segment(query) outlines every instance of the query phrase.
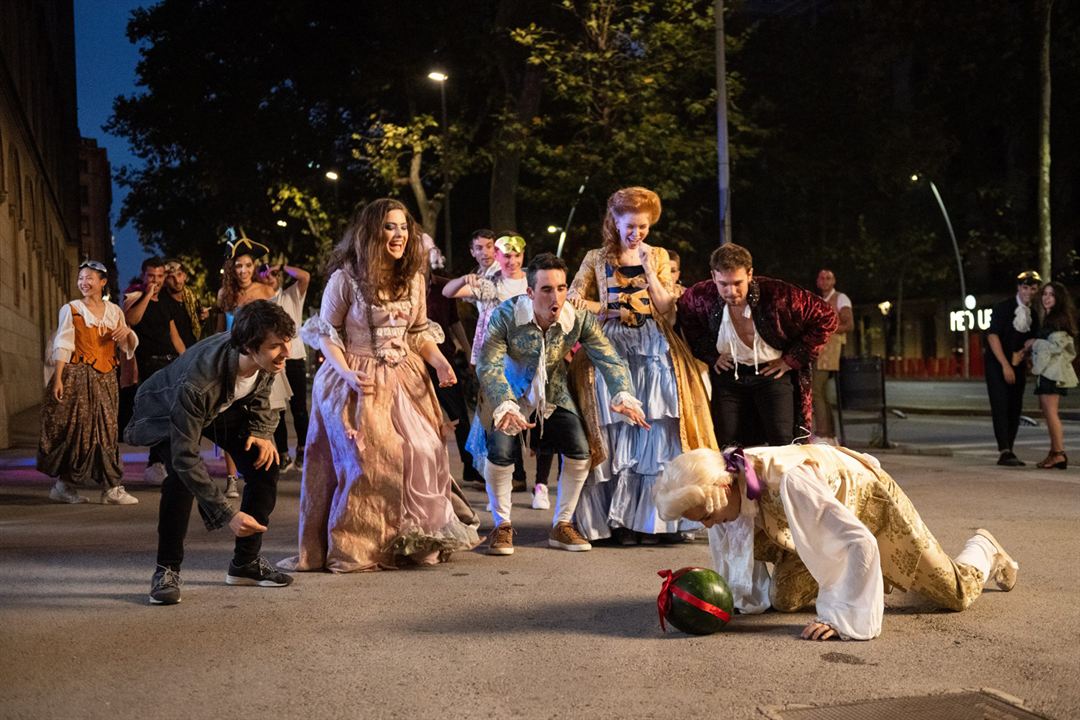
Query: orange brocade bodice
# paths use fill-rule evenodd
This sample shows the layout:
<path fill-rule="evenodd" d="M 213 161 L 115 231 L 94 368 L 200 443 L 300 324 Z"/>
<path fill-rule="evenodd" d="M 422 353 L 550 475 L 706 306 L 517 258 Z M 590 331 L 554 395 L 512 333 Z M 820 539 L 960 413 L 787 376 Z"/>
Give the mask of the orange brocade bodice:
<path fill-rule="evenodd" d="M 73 306 L 71 310 L 74 329 L 74 348 L 70 362 L 88 364 L 98 372 L 105 373 L 114 370 L 118 364 L 116 349 L 116 343 L 111 336 L 111 331 L 100 324 L 94 327 L 87 326 L 82 316 L 77 308 Z"/>

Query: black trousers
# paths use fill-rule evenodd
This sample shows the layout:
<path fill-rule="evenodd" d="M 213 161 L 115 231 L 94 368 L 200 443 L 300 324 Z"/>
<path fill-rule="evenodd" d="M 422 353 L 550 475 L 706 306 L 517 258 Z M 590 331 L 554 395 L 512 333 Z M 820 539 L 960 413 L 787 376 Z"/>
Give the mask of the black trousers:
<path fill-rule="evenodd" d="M 993 354 L 983 353 L 985 377 L 990 402 L 994 432 L 999 452 L 1012 450 L 1018 430 L 1026 381 L 1026 374 L 1023 368 L 1014 368 L 1016 380 L 1012 385 L 1006 384 L 1001 366 Z"/>
<path fill-rule="evenodd" d="M 464 466 L 463 475 L 463 480 L 473 482 L 484 482 L 483 476 L 474 468 L 472 455 L 466 450 L 466 443 L 470 428 L 470 418 L 461 381 L 449 387 L 439 387 L 439 381 L 436 372 L 431 366 L 427 366 L 440 405 L 446 413 L 450 421 L 456 421 L 455 438 L 460 457 Z"/>
<path fill-rule="evenodd" d="M 285 373 L 292 390 L 292 395 L 289 402 L 289 408 L 292 415 L 297 439 L 297 451 L 305 448 L 309 422 L 308 405 L 307 370 L 305 359 L 290 359 L 286 361 Z"/>
<path fill-rule="evenodd" d="M 793 443 L 795 435 L 797 383 L 798 374 L 791 370 L 779 378 L 755 374 L 754 366 L 738 365 L 738 380 L 734 370 L 711 374 L 713 385 L 713 417 L 717 441 L 721 448 L 735 443 L 746 446 L 762 444 L 777 446 Z"/>
<path fill-rule="evenodd" d="M 245 410 L 231 407 L 204 430 L 203 435 L 231 455 L 245 481 L 239 510 L 253 516 L 260 524 L 268 525 L 270 515 L 275 507 L 278 468 L 275 464 L 268 468 L 256 469 L 254 463 L 258 454 L 256 448 L 244 450 L 249 434 Z M 173 467 L 169 441 L 165 441 L 156 446 L 161 451 L 168 473 L 162 487 L 159 509 L 157 563 L 179 571 L 184 557 L 184 542 L 188 528 L 194 496 Z M 233 562 L 238 565 L 256 560 L 261 550 L 262 533 L 242 538 L 236 537 Z"/>

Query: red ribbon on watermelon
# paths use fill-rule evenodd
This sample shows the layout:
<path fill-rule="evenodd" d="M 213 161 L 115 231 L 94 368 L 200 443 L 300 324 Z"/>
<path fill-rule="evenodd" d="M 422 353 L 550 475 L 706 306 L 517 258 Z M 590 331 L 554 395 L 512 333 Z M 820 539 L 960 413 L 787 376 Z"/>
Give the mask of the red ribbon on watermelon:
<path fill-rule="evenodd" d="M 701 599 L 691 594 L 674 584 L 682 575 L 695 568 L 685 568 L 673 574 L 671 570 L 660 570 L 657 575 L 665 579 L 657 599 L 657 605 L 661 629 L 666 632 L 665 617 L 671 606 L 670 595 L 674 595 L 698 609 L 708 613 L 726 622 L 730 621 L 730 614 L 724 610 Z"/>

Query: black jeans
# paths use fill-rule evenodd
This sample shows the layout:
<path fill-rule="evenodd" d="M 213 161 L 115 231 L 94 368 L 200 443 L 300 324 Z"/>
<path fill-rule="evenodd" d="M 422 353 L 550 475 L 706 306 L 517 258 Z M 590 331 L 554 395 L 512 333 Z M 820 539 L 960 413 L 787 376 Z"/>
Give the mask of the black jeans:
<path fill-rule="evenodd" d="M 1015 375 L 1015 383 L 1010 385 L 1005 382 L 1002 367 L 993 354 L 984 353 L 984 369 L 991 409 L 994 432 L 999 452 L 1012 450 L 1018 430 L 1026 381 L 1026 368 L 1013 368 Z"/>
<path fill-rule="evenodd" d="M 148 380 L 151 376 L 171 363 L 178 356 L 169 355 L 165 356 L 145 356 L 139 360 L 139 384 Z M 157 446 L 149 447 L 147 467 L 165 462 L 165 458 Z M 129 421 L 133 411 L 135 395 L 139 385 L 135 385 L 132 389 L 131 398 L 131 410 L 127 416 Z"/>
<path fill-rule="evenodd" d="M 309 423 L 308 406 L 307 372 L 305 359 L 288 359 L 286 363 L 285 371 L 286 377 L 291 387 L 292 393 L 289 403 L 290 412 L 292 413 L 298 452 L 305 447 Z"/>
<path fill-rule="evenodd" d="M 789 371 L 780 378 L 755 374 L 753 366 L 739 365 L 737 381 L 733 370 L 712 374 L 714 420 L 716 439 L 721 448 L 733 444 L 747 445 L 766 444 L 775 446 L 789 444 L 794 440 L 797 385 L 797 372 Z"/>
<path fill-rule="evenodd" d="M 540 425 L 534 414 L 531 422 L 536 422 L 536 427 L 530 431 L 530 446 L 540 455 L 553 455 L 557 454 L 574 459 L 586 459 L 590 457 L 590 450 L 583 422 L 579 416 L 559 406 L 544 422 L 542 435 Z M 488 461 L 498 466 L 508 466 L 514 463 L 514 447 L 520 447 L 520 434 L 511 436 L 492 428 L 487 431 Z"/>
<path fill-rule="evenodd" d="M 466 450 L 466 443 L 470 428 L 470 418 L 462 386 L 460 382 L 448 387 L 440 387 L 437 374 L 431 366 L 427 366 L 440 405 L 446 413 L 450 421 L 456 421 L 455 438 L 461 460 L 464 466 L 463 481 L 483 482 L 483 476 L 474 468 L 472 455 Z"/>
<path fill-rule="evenodd" d="M 275 507 L 278 468 L 275 464 L 268 468 L 256 469 L 254 463 L 258 455 L 256 447 L 245 451 L 244 446 L 249 436 L 246 414 L 242 409 L 230 408 L 203 431 L 203 435 L 231 455 L 245 481 L 239 510 L 253 516 L 260 524 L 268 525 L 270 515 Z M 174 469 L 169 442 L 165 441 L 156 446 L 161 451 L 168 473 L 162 487 L 159 509 L 157 563 L 179 571 L 184 557 L 184 543 L 191 513 L 193 495 Z M 236 537 L 233 562 L 238 565 L 254 561 L 259 555 L 263 534 L 258 533 L 244 538 Z"/>

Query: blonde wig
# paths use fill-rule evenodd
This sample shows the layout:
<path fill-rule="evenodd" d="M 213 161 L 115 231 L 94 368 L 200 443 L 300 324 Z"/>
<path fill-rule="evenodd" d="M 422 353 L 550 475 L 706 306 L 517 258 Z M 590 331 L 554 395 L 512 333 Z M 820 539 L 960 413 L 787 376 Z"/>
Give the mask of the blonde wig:
<path fill-rule="evenodd" d="M 660 516 L 665 522 L 680 519 L 687 510 L 703 506 L 707 515 L 725 507 L 729 503 L 726 489 L 735 479 L 726 469 L 725 459 L 720 452 L 707 448 L 699 448 L 682 454 L 667 465 L 654 490 L 654 500 Z"/>

